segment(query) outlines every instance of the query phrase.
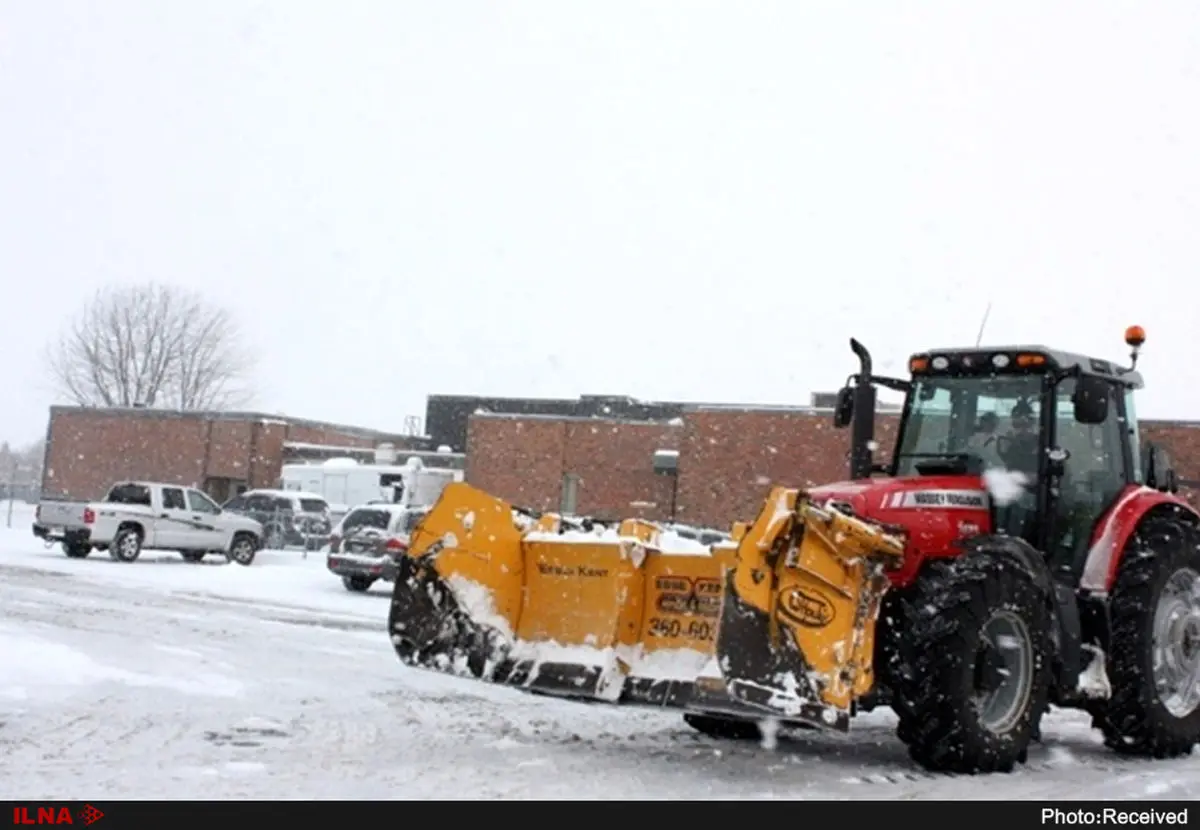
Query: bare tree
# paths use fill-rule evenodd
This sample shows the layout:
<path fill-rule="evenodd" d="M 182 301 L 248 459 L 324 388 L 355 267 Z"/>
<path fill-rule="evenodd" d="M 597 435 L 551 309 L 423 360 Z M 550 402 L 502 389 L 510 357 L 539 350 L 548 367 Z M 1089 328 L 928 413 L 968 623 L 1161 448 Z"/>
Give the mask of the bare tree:
<path fill-rule="evenodd" d="M 87 406 L 139 406 L 191 410 L 228 408 L 246 403 L 252 398 L 246 384 L 252 363 L 232 316 L 225 309 L 209 305 L 199 293 L 151 283 L 146 285 L 109 287 L 99 291 L 66 327 L 47 352 L 47 365 L 61 393 L 76 404 Z"/>

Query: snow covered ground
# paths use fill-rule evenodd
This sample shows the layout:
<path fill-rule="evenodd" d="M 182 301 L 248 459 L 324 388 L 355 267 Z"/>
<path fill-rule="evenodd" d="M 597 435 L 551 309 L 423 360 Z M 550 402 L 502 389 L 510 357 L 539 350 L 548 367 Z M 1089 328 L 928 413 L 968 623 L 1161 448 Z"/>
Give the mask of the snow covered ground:
<path fill-rule="evenodd" d="M 964 777 L 932 776 L 913 766 L 893 735 L 891 713 L 877 712 L 856 721 L 850 738 L 805 733 L 768 750 L 756 745 L 722 743 L 697 735 L 673 713 L 569 703 L 405 669 L 398 663 L 384 630 L 388 599 L 384 585 L 365 595 L 351 595 L 323 568 L 323 556 L 264 551 L 251 568 L 221 563 L 185 564 L 177 554 L 146 553 L 136 564 L 117 564 L 101 553 L 77 562 L 31 535 L 32 508 L 18 503 L 12 530 L 4 530 L 5 505 L 0 502 L 0 799 L 167 798 L 956 798 L 1190 798 L 1200 791 L 1200 756 L 1172 762 L 1125 761 L 1105 751 L 1083 714 L 1052 713 L 1026 767 L 1011 775 Z"/>

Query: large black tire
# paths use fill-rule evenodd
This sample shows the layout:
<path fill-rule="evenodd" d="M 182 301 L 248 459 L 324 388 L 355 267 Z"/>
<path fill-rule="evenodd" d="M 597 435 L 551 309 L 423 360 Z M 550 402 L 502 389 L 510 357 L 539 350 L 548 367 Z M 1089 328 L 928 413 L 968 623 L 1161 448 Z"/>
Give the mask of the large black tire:
<path fill-rule="evenodd" d="M 67 542 L 63 541 L 62 545 L 65 555 L 70 558 L 76 558 L 80 559 L 85 558 L 89 555 L 92 549 L 91 545 L 86 543 L 72 542 Z"/>
<path fill-rule="evenodd" d="M 109 548 L 110 557 L 116 561 L 129 563 L 137 560 L 141 553 L 143 538 L 139 529 L 132 527 L 125 527 L 118 530 Z"/>
<path fill-rule="evenodd" d="M 1049 601 L 1026 566 L 1002 554 L 982 552 L 949 561 L 930 563 L 906 598 L 902 631 L 897 631 L 904 666 L 889 672 L 897 700 L 892 704 L 900 718 L 897 734 L 908 746 L 911 758 L 930 771 L 959 773 L 1008 772 L 1025 759 L 1047 707 L 1051 680 L 1053 619 Z"/>
<path fill-rule="evenodd" d="M 688 713 L 683 715 L 684 721 L 694 729 L 710 737 L 722 740 L 751 741 L 761 741 L 763 736 L 762 730 L 757 722 L 746 720 Z"/>
<path fill-rule="evenodd" d="M 353 592 L 366 592 L 373 584 L 376 580 L 376 577 L 353 575 L 343 576 L 343 583 L 346 589 Z"/>
<path fill-rule="evenodd" d="M 1097 719 L 1108 747 L 1121 754 L 1163 758 L 1187 755 L 1200 740 L 1200 699 L 1191 708 L 1172 711 L 1173 697 L 1164 694 L 1157 681 L 1155 653 L 1156 629 L 1171 636 L 1160 638 L 1158 642 L 1174 644 L 1163 651 L 1173 659 L 1171 666 L 1190 671 L 1200 664 L 1200 625 L 1195 618 L 1164 628 L 1173 611 L 1186 607 L 1174 602 L 1174 582 L 1181 578 L 1188 581 L 1192 590 L 1200 585 L 1200 552 L 1195 531 L 1176 519 L 1158 518 L 1144 522 L 1126 547 L 1110 599 L 1111 644 L 1106 667 L 1112 691 L 1111 699 Z"/>
<path fill-rule="evenodd" d="M 875 653 L 874 659 L 877 682 L 885 688 L 887 702 L 899 719 L 897 734 L 901 741 L 907 744 L 911 741 L 910 728 L 918 722 L 908 698 L 912 693 L 913 671 L 905 647 L 904 636 L 909 627 L 908 620 L 913 595 L 917 591 L 916 586 L 902 589 L 893 588 L 885 594 L 876 623 Z"/>

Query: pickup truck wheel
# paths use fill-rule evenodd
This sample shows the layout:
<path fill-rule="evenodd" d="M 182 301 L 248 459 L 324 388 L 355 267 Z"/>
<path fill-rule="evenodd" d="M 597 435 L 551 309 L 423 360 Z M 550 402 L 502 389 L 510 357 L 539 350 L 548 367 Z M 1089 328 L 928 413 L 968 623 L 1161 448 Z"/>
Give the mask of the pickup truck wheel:
<path fill-rule="evenodd" d="M 90 545 L 77 542 L 62 542 L 64 553 L 71 558 L 86 558 L 90 553 L 92 549 Z"/>
<path fill-rule="evenodd" d="M 229 561 L 245 566 L 250 565 L 255 558 L 258 548 L 257 539 L 249 533 L 239 533 L 234 536 L 227 557 Z"/>
<path fill-rule="evenodd" d="M 206 554 L 201 551 L 180 551 L 181 555 L 186 562 L 195 563 L 201 562 Z"/>
<path fill-rule="evenodd" d="M 375 577 L 365 576 L 348 576 L 343 576 L 343 583 L 346 589 L 353 592 L 364 592 L 368 590 L 375 581 Z"/>
<path fill-rule="evenodd" d="M 142 535 L 136 528 L 127 527 L 119 530 L 115 536 L 109 551 L 111 558 L 121 562 L 133 562 L 140 556 L 142 545 Z"/>

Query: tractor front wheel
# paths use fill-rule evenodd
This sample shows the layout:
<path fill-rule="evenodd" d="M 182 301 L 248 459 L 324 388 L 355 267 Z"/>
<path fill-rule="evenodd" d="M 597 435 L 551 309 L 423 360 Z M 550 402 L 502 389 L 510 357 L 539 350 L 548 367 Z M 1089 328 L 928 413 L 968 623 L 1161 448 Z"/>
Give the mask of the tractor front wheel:
<path fill-rule="evenodd" d="M 906 664 L 901 671 L 898 735 L 908 744 L 910 756 L 928 770 L 954 773 L 1007 772 L 1024 759 L 1047 707 L 1051 680 L 1052 618 L 1048 602 L 1033 576 L 1021 563 L 1000 553 L 981 552 L 952 561 L 930 563 L 907 600 L 901 651 Z"/>
<path fill-rule="evenodd" d="M 1141 525 L 1124 554 L 1110 601 L 1111 651 L 1106 664 L 1113 695 L 1097 718 L 1108 747 L 1121 754 L 1166 758 L 1188 754 L 1200 740 L 1200 553 L 1188 527 L 1169 519 L 1156 519 Z"/>

